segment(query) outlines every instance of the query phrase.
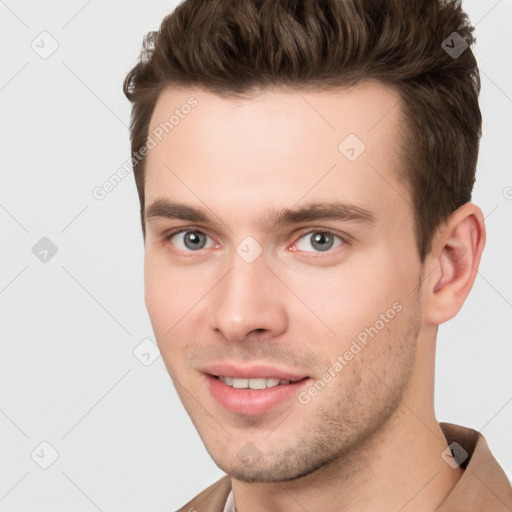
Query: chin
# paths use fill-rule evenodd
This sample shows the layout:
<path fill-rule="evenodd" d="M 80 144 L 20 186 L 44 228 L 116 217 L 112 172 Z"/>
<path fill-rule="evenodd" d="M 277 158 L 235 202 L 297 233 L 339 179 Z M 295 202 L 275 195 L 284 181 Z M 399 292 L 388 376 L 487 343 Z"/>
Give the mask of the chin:
<path fill-rule="evenodd" d="M 313 457 L 308 460 L 300 461 L 295 458 L 286 457 L 283 461 L 273 461 L 265 464 L 263 460 L 252 463 L 249 463 L 238 460 L 228 462 L 213 460 L 220 469 L 233 478 L 248 483 L 274 483 L 291 481 L 300 479 L 313 473 L 337 459 L 337 457 L 331 457 L 328 459 L 316 459 Z"/>

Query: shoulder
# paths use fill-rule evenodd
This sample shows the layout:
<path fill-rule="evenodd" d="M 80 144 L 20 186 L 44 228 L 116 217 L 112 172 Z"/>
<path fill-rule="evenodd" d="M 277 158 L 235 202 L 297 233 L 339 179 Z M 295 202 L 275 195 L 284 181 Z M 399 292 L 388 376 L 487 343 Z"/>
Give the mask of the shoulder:
<path fill-rule="evenodd" d="M 231 490 L 231 481 L 230 477 L 226 475 L 200 493 L 175 512 L 223 512 L 227 498 Z"/>

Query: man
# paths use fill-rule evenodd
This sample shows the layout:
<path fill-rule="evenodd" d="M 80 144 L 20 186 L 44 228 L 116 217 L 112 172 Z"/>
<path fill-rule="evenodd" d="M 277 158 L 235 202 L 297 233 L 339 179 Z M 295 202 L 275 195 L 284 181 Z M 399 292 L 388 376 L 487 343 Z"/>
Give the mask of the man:
<path fill-rule="evenodd" d="M 473 284 L 486 240 L 481 209 L 471 202 L 481 127 L 478 68 L 471 50 L 473 30 L 458 2 L 391 0 L 278 1 L 274 0 L 187 0 L 179 5 L 146 40 L 140 61 L 125 79 L 124 92 L 133 103 L 131 141 L 145 243 L 146 303 L 160 350 L 178 394 L 213 460 L 227 475 L 181 508 L 185 511 L 431 511 L 512 510 L 512 493 L 505 475 L 490 452 L 482 435 L 472 429 L 437 422 L 433 406 L 435 346 L 438 326 L 458 314 Z"/>

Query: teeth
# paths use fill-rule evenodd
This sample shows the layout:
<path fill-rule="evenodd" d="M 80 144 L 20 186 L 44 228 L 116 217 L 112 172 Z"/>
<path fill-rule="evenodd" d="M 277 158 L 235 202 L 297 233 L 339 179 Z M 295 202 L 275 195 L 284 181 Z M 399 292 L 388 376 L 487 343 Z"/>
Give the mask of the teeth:
<path fill-rule="evenodd" d="M 259 378 L 255 379 L 250 379 L 248 383 L 250 389 L 264 389 L 267 387 L 267 383 L 265 378 Z"/>
<path fill-rule="evenodd" d="M 291 382 L 288 380 L 273 378 L 252 378 L 250 379 L 236 378 L 224 376 L 218 376 L 220 380 L 226 384 L 238 389 L 263 389 L 267 388 L 274 387 L 281 384 L 288 384 Z"/>
<path fill-rule="evenodd" d="M 249 379 L 245 379 L 233 378 L 232 388 L 233 387 L 239 389 L 245 388 L 249 387 Z"/>

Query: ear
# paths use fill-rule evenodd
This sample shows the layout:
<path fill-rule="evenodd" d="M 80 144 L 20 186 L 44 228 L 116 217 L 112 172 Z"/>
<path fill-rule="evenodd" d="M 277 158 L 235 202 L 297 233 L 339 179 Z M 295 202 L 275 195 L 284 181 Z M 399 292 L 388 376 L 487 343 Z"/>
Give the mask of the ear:
<path fill-rule="evenodd" d="M 424 271 L 428 273 L 422 287 L 424 320 L 429 323 L 439 325 L 453 318 L 461 309 L 472 287 L 476 277 L 485 243 L 485 229 L 483 213 L 479 207 L 472 203 L 466 203 L 455 211 L 436 233 L 432 242 L 432 249 L 425 262 Z"/>

